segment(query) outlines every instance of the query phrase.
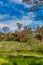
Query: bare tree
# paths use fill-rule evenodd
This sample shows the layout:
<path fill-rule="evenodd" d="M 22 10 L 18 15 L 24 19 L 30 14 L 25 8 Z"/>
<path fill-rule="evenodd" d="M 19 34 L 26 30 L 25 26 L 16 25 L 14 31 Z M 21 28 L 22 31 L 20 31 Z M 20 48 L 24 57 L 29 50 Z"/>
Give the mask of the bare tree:
<path fill-rule="evenodd" d="M 8 33 L 9 31 L 9 27 L 5 26 L 3 28 L 4 33 Z"/>
<path fill-rule="evenodd" d="M 22 0 L 22 2 L 28 3 L 32 1 L 29 0 Z"/>
<path fill-rule="evenodd" d="M 17 24 L 19 32 L 21 31 L 22 24 L 18 23 Z"/>

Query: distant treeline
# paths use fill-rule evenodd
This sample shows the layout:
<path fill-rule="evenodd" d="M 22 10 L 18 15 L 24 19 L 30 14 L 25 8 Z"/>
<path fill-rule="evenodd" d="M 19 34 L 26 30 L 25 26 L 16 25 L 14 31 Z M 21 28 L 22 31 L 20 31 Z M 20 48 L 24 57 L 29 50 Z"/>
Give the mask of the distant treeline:
<path fill-rule="evenodd" d="M 13 41 L 26 42 L 30 40 L 36 39 L 34 40 L 42 41 L 43 39 L 43 26 L 39 27 L 41 26 L 37 26 L 37 27 L 33 32 L 31 28 L 25 26 L 23 29 L 24 30 L 21 30 L 23 26 L 22 24 L 18 23 L 17 24 L 18 30 L 14 31 L 15 32 L 10 32 L 10 28 L 5 26 L 6 27 L 3 27 L 4 34 L 3 32 L 0 32 L 0 41 L 4 40 Z"/>

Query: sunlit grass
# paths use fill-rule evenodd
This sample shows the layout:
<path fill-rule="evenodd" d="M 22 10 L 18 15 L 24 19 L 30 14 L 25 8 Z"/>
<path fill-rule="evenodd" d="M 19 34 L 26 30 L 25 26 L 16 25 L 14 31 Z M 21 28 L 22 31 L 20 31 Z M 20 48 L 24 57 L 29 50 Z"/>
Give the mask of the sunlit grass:
<path fill-rule="evenodd" d="M 11 55 L 15 55 L 13 56 L 17 55 L 15 56 L 20 55 L 33 56 L 37 56 L 41 57 L 42 56 L 43 58 L 43 53 L 33 51 L 29 51 L 29 45 L 26 43 L 22 42 L 22 43 L 14 41 L 0 41 L 0 54 Z"/>

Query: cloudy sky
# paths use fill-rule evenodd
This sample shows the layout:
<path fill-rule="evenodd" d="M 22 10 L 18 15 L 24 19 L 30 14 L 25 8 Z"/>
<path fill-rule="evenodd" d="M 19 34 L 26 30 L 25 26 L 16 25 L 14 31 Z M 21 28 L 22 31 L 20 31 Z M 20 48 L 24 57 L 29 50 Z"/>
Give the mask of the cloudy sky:
<path fill-rule="evenodd" d="M 23 24 L 23 26 L 31 26 L 29 27 L 34 28 L 38 25 L 42 26 L 43 24 L 43 6 L 36 6 L 35 11 L 31 11 L 32 9 L 33 4 L 22 3 L 22 0 L 0 0 L 0 29 L 4 27 L 5 26 L 9 27 L 12 31 L 17 29 L 17 27 L 16 23 L 18 22 Z"/>

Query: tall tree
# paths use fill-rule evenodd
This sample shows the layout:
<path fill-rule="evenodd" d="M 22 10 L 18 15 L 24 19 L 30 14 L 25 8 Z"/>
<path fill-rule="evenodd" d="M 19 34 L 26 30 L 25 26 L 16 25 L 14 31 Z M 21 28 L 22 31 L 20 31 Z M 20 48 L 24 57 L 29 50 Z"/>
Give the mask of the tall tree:
<path fill-rule="evenodd" d="M 3 28 L 4 33 L 8 33 L 9 31 L 9 27 L 5 26 Z"/>
<path fill-rule="evenodd" d="M 39 26 L 37 26 L 36 30 L 37 34 L 41 34 L 41 27 Z"/>
<path fill-rule="evenodd" d="M 17 22 L 18 29 L 19 30 L 15 32 L 17 36 L 17 40 L 21 42 L 25 41 L 24 40 L 24 35 L 22 31 L 21 32 L 22 27 L 22 24 L 18 23 Z"/>
<path fill-rule="evenodd" d="M 43 26 L 41 26 L 41 33 L 43 36 Z"/>
<path fill-rule="evenodd" d="M 23 0 L 23 2 L 29 3 L 27 2 L 31 0 L 29 0 Z"/>
<path fill-rule="evenodd" d="M 23 31 L 26 33 L 26 32 L 30 34 L 32 34 L 32 32 L 31 28 L 28 27 L 28 28 L 25 26 Z"/>
<path fill-rule="evenodd" d="M 41 26 L 37 26 L 36 31 L 36 38 L 41 41 L 42 41 L 43 37 L 43 26 L 39 27 Z"/>
<path fill-rule="evenodd" d="M 22 24 L 18 23 L 17 23 L 18 29 L 20 33 L 22 26 Z"/>

